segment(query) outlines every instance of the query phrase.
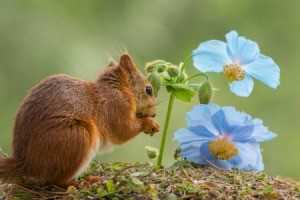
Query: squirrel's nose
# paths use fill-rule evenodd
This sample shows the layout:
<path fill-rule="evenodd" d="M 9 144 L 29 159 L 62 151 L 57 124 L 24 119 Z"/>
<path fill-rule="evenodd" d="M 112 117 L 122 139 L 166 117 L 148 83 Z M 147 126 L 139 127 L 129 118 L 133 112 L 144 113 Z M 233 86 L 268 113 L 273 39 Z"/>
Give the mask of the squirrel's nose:
<path fill-rule="evenodd" d="M 153 114 L 152 117 L 153 118 L 157 115 L 155 114 Z"/>

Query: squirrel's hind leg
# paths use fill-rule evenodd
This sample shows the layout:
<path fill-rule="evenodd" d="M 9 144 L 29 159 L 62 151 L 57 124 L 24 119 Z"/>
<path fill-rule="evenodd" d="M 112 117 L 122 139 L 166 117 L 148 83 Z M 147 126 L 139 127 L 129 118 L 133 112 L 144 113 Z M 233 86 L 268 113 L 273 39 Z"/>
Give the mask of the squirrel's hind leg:
<path fill-rule="evenodd" d="M 99 137 L 98 130 L 94 122 L 88 119 L 74 119 L 74 121 L 63 122 L 61 121 L 49 130 L 40 133 L 38 138 L 35 141 L 36 145 L 29 146 L 29 159 L 28 168 L 31 169 L 32 176 L 38 179 L 43 184 L 65 185 L 73 178 L 84 170 L 88 166 L 98 150 L 99 142 Z"/>

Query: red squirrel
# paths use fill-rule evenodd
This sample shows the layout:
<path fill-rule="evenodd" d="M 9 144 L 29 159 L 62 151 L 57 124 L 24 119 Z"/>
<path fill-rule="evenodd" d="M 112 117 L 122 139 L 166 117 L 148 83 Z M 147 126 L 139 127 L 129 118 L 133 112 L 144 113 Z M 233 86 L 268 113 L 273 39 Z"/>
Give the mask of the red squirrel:
<path fill-rule="evenodd" d="M 13 152 L 11 157 L 5 158 L 0 158 L 0 180 L 16 180 L 23 177 L 33 178 L 45 185 L 66 185 L 73 178 L 80 174 L 90 163 L 98 151 L 102 152 L 116 145 L 120 145 L 133 138 L 141 132 L 152 135 L 159 130 L 159 126 L 154 120 L 156 113 L 154 92 L 152 86 L 137 68 L 128 54 L 122 54 L 119 63 L 112 61 L 108 67 L 101 73 L 93 83 L 65 75 L 57 75 L 48 77 L 31 90 L 21 105 L 15 117 L 13 136 Z"/>

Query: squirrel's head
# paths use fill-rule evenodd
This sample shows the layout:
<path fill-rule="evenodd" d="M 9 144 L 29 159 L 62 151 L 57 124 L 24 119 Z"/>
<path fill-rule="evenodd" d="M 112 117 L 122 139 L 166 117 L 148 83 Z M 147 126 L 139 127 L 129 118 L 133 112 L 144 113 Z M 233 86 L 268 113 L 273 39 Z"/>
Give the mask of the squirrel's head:
<path fill-rule="evenodd" d="M 136 115 L 138 118 L 147 117 L 155 117 L 156 113 L 155 102 L 155 96 L 153 88 L 151 84 L 146 78 L 139 70 L 134 63 L 131 58 L 128 54 L 124 54 L 120 57 L 119 66 L 122 76 L 124 83 L 127 87 L 125 88 L 130 91 L 131 95 L 133 95 L 136 107 Z"/>

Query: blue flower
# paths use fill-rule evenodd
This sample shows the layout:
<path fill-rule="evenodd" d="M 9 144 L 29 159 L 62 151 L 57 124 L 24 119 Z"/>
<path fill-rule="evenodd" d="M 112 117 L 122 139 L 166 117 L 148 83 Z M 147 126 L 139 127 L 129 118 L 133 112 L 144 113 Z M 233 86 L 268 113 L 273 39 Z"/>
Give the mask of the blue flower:
<path fill-rule="evenodd" d="M 253 119 L 248 115 L 244 113 L 236 111 L 234 107 L 221 107 L 215 104 L 200 104 L 187 113 L 186 120 L 188 125 L 187 129 L 183 128 L 176 131 L 174 139 L 180 142 L 179 147 L 182 151 L 180 156 L 185 158 L 195 163 L 206 165 L 210 165 L 211 163 L 223 169 L 230 170 L 234 168 L 249 171 L 262 171 L 264 167 L 261 154 L 259 141 L 261 142 L 273 139 L 276 135 L 268 130 L 268 128 L 264 126 L 262 120 L 258 119 Z"/>
<path fill-rule="evenodd" d="M 226 36 L 227 43 L 216 40 L 211 40 L 200 44 L 198 48 L 193 51 L 192 57 L 194 62 L 194 66 L 199 70 L 203 72 L 223 72 L 230 86 L 230 90 L 237 95 L 245 97 L 249 96 L 252 91 L 254 84 L 252 77 L 254 77 L 270 87 L 275 89 L 280 84 L 279 80 L 280 72 L 279 68 L 275 62 L 271 58 L 261 54 L 257 43 L 240 36 L 239 37 L 237 31 L 230 31 Z"/>

